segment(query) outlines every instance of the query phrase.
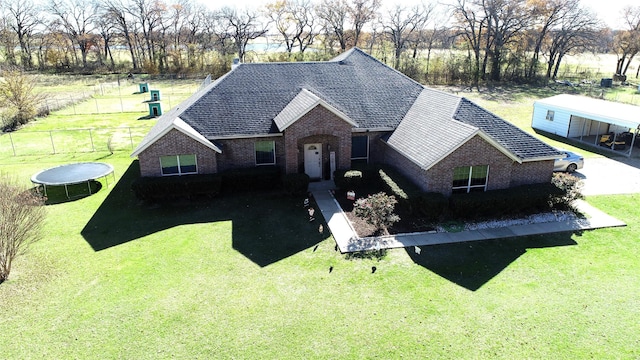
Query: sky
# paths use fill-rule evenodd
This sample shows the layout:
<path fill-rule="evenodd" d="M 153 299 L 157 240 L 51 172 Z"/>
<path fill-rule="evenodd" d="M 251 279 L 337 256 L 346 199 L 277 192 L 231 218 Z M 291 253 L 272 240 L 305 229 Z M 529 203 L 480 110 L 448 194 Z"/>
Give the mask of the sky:
<path fill-rule="evenodd" d="M 580 0 L 584 6 L 590 8 L 602 20 L 611 28 L 618 29 L 624 27 L 620 23 L 620 13 L 625 6 L 636 6 L 640 5 L 639 0 Z M 251 9 L 258 8 L 268 3 L 274 2 L 275 0 L 235 0 L 227 4 L 239 8 L 249 8 Z M 400 3 L 409 5 L 415 3 L 419 3 L 421 0 L 382 0 L 383 4 L 388 6 Z M 213 7 L 219 7 L 224 6 L 217 2 L 212 2 L 205 0 L 200 0 L 201 2 Z M 441 0 L 442 3 L 446 3 L 452 0 Z"/>

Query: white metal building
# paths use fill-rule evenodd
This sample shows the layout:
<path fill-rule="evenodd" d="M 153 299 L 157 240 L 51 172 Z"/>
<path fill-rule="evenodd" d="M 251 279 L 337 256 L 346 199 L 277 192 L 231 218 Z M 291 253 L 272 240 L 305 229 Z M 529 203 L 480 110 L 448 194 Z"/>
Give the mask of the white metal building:
<path fill-rule="evenodd" d="M 634 146 L 640 146 L 640 142 L 636 144 L 640 122 L 640 106 L 631 105 L 586 97 L 566 94 L 563 94 L 535 101 L 532 120 L 532 128 L 556 135 L 596 145 L 605 146 L 615 150 L 623 152 L 630 156 Z"/>

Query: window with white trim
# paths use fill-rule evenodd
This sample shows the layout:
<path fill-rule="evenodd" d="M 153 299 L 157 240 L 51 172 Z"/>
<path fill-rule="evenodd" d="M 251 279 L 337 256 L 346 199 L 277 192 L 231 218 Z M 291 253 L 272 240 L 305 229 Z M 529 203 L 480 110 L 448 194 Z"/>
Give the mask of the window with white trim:
<path fill-rule="evenodd" d="M 182 155 L 166 156 L 160 157 L 161 170 L 163 176 L 174 175 L 197 174 L 197 169 L 196 154 L 189 154 L 187 155 Z"/>
<path fill-rule="evenodd" d="M 554 119 L 555 112 L 552 110 L 548 110 L 546 116 L 546 120 L 551 121 L 555 120 Z"/>
<path fill-rule="evenodd" d="M 369 140 L 368 136 L 353 136 L 352 139 L 352 143 L 351 160 L 368 160 L 369 148 Z"/>
<path fill-rule="evenodd" d="M 255 159 L 256 165 L 271 165 L 275 164 L 275 141 L 256 141 L 254 147 L 255 145 Z"/>
<path fill-rule="evenodd" d="M 488 165 L 483 165 L 481 166 L 469 166 L 457 167 L 454 169 L 452 193 L 466 193 L 479 191 L 481 192 L 486 190 L 488 175 Z"/>

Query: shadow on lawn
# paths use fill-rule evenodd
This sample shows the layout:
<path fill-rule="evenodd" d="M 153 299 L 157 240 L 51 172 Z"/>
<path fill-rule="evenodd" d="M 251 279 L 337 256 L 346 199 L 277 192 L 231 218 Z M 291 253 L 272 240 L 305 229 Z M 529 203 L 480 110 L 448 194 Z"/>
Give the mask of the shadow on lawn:
<path fill-rule="evenodd" d="M 212 199 L 193 201 L 178 201 L 152 206 L 140 203 L 131 191 L 131 184 L 139 175 L 138 161 L 134 161 L 80 233 L 96 252 L 123 244 L 167 229 L 182 225 L 231 221 L 232 225 L 232 247 L 258 265 L 263 267 L 288 257 L 313 246 L 324 240 L 326 236 L 318 232 L 320 220 L 310 221 L 302 200 L 284 196 L 280 192 L 235 194 Z M 226 241 L 215 237 L 213 241 Z"/>
<path fill-rule="evenodd" d="M 562 233 L 556 234 L 493 240 L 436 245 L 422 247 L 419 255 L 413 246 L 405 249 L 414 262 L 430 270 L 446 279 L 472 291 L 477 290 L 506 268 L 510 264 L 521 256 L 529 249 L 576 245 L 577 244 L 571 237 L 572 233 Z"/>

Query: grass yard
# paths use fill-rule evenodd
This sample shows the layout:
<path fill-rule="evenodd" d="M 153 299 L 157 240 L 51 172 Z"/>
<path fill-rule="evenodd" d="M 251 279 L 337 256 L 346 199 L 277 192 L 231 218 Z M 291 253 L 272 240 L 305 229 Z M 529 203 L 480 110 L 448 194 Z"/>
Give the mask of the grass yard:
<path fill-rule="evenodd" d="M 628 223 L 628 227 L 569 234 L 423 247 L 420 255 L 412 249 L 389 250 L 384 258 L 345 257 L 334 250 L 335 243 L 319 220 L 310 223 L 301 198 L 289 198 L 276 193 L 230 195 L 216 199 L 151 206 L 136 201 L 128 186 L 137 175 L 137 163 L 128 158 L 130 151 L 119 150 L 111 154 L 105 151 L 17 156 L 0 153 L 0 171 L 7 171 L 27 181 L 33 173 L 48 167 L 76 161 L 104 161 L 114 166 L 118 183 L 105 185 L 92 196 L 48 206 L 44 238 L 14 263 L 10 279 L 0 286 L 0 346 L 3 358 L 126 358 L 145 359 L 168 358 L 518 358 L 640 358 L 640 244 L 640 195 L 588 197 L 589 203 Z M 485 106 L 521 125 L 532 95 L 523 93 L 518 101 L 482 100 Z M 40 120 L 32 125 L 52 129 L 64 128 L 66 116 Z"/>

